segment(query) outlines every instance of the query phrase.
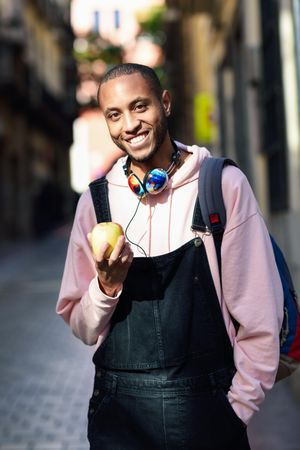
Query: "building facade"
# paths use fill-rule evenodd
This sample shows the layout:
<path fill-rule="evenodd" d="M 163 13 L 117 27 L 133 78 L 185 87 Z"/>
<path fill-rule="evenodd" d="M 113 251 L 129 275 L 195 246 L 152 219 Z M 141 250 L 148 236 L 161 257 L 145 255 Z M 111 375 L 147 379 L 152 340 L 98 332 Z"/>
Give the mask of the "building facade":
<path fill-rule="evenodd" d="M 168 0 L 169 13 L 165 20 L 168 33 L 167 58 L 170 71 L 178 76 L 169 78 L 175 81 L 173 88 L 179 99 L 175 105 L 176 116 L 174 122 L 177 137 L 186 141 L 206 145 L 217 155 L 225 155 L 234 158 L 247 175 L 259 201 L 260 206 L 272 232 L 285 252 L 295 280 L 297 291 L 300 292 L 300 246 L 298 235 L 300 220 L 300 126 L 299 117 L 300 93 L 300 38 L 300 8 L 297 0 L 234 0 L 210 1 L 192 0 L 188 1 Z M 173 35 L 177 36 L 174 43 Z"/>
<path fill-rule="evenodd" d="M 1 96 L 0 109 L 0 172 L 0 197 L 2 209 L 2 219 L 0 223 L 0 240 L 11 238 L 21 238 L 41 235 L 65 220 L 69 213 L 70 196 L 69 169 L 69 148 L 72 142 L 72 123 L 76 113 L 75 89 L 76 79 L 75 67 L 72 56 L 73 36 L 70 25 L 69 2 L 60 0 L 55 1 L 21 0 L 0 0 L 0 92 Z"/>

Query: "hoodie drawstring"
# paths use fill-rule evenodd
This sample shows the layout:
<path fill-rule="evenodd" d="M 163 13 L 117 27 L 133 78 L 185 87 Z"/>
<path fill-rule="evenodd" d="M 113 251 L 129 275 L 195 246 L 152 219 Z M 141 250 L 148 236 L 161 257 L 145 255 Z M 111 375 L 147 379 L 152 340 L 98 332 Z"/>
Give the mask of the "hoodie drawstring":
<path fill-rule="evenodd" d="M 170 203 L 169 208 L 168 225 L 168 252 L 172 251 L 171 250 L 171 217 L 172 209 L 173 193 L 173 189 L 170 189 Z"/>

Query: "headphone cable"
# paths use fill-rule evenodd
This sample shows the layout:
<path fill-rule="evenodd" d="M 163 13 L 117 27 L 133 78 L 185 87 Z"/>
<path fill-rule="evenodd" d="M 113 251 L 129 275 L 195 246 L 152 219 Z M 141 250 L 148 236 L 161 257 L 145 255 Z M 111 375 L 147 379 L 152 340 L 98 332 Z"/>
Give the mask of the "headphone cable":
<path fill-rule="evenodd" d="M 136 215 L 142 199 L 142 196 L 140 196 L 139 199 L 137 206 L 134 213 L 127 226 L 126 227 L 125 232 L 125 236 L 129 243 L 133 244 L 135 246 L 143 253 L 146 258 L 147 256 L 147 255 L 145 251 L 139 244 L 135 243 L 128 238 L 127 232 L 129 227 Z"/>

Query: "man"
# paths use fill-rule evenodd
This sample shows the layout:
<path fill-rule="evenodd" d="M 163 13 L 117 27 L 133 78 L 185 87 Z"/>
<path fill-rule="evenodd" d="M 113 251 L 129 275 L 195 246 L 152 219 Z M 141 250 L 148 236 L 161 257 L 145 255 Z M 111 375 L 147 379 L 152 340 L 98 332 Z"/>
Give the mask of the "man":
<path fill-rule="evenodd" d="M 93 258 L 88 237 L 96 219 L 90 191 L 84 193 L 79 202 L 71 235 L 57 310 L 72 328 L 73 333 L 88 345 L 98 344 L 93 360 L 96 367 L 94 392 L 90 401 L 88 435 L 92 450 L 192 449 L 235 450 L 250 449 L 245 426 L 264 398 L 264 394 L 274 383 L 279 357 L 279 334 L 282 318 L 282 290 L 268 234 L 255 199 L 246 179 L 238 168 L 230 166 L 223 170 L 222 187 L 227 213 L 227 224 L 222 243 L 222 284 L 212 236 L 191 230 L 194 206 L 197 198 L 198 177 L 203 159 L 209 157 L 209 152 L 203 148 L 176 143 L 170 138 L 167 122 L 171 107 L 170 93 L 162 88 L 152 68 L 134 64 L 125 64 L 116 67 L 106 74 L 99 88 L 98 99 L 114 143 L 126 153 L 107 175 L 109 204 L 112 221 L 123 225 L 126 237 L 121 237 L 108 260 L 104 256 L 109 244 L 104 244 L 98 254 Z"/>

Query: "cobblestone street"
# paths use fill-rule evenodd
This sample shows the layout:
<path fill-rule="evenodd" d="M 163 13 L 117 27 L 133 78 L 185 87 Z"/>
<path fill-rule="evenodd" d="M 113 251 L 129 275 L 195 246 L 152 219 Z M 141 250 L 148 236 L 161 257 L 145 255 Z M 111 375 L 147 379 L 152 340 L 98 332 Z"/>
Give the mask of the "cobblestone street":
<path fill-rule="evenodd" d="M 6 251 L 0 258 L 0 446 L 0 450 L 88 450 L 86 435 L 86 417 L 88 401 L 92 389 L 93 369 L 91 359 L 94 349 L 83 345 L 79 340 L 73 337 L 69 329 L 55 313 L 55 307 L 63 266 L 67 243 L 67 229 L 61 229 L 46 239 L 33 243 L 22 243 Z M 253 420 L 249 428 L 249 432 L 253 450 L 300 450 L 300 407 L 293 396 L 288 381 L 278 383 L 267 397 L 261 411 Z"/>
<path fill-rule="evenodd" d="M 34 244 L 23 244 L 6 258 L 1 258 L 0 281 L 0 315 L 1 319 L 0 334 L 1 343 L 0 358 L 1 373 L 0 394 L 0 450 L 86 450 L 88 446 L 86 438 L 86 423 L 87 403 L 92 387 L 93 368 L 91 361 L 92 349 L 83 345 L 80 341 L 72 336 L 69 329 L 55 313 L 55 307 L 66 247 L 66 240 L 64 234 L 57 233 L 52 237 Z"/>

